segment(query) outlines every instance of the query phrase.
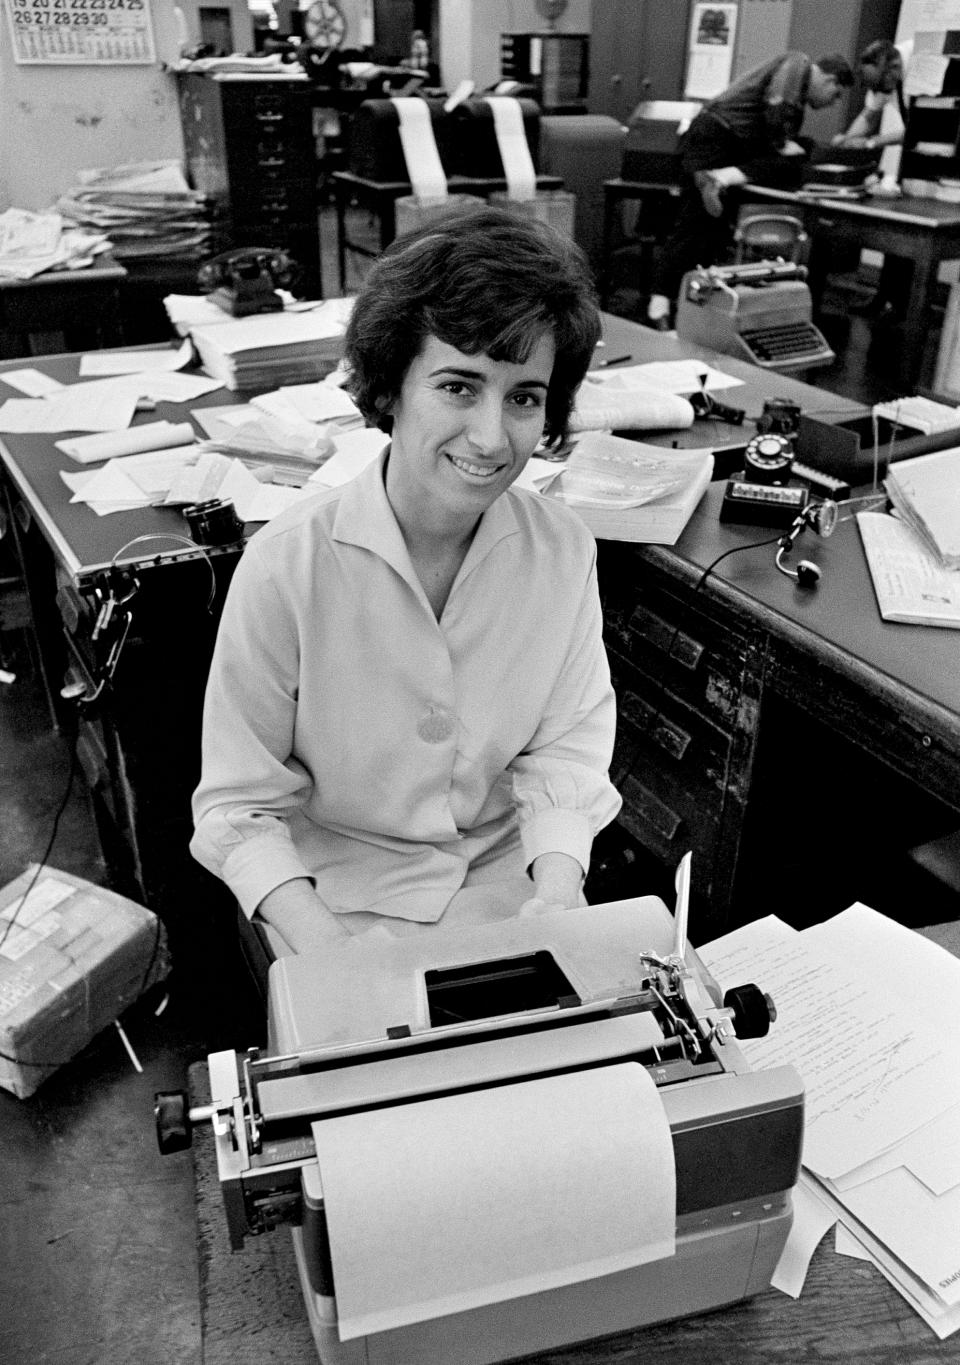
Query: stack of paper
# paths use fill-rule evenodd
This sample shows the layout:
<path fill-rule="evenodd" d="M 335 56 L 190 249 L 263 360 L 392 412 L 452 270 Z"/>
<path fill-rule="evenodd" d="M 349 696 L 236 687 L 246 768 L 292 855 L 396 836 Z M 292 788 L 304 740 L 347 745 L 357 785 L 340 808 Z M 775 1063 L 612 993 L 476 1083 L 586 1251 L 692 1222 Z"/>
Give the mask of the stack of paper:
<path fill-rule="evenodd" d="M 733 986 L 752 979 L 774 998 L 778 1015 L 767 1038 L 740 1044 L 753 1066 L 795 1065 L 807 1088 L 802 1178 L 794 1197 L 798 1216 L 774 1283 L 797 1296 L 814 1247 L 830 1225 L 838 1225 L 837 1247 L 872 1261 L 941 1339 L 960 1329 L 960 1070 L 956 1063 L 956 1023 L 960 1001 L 960 961 L 932 942 L 863 905 L 855 905 L 826 922 L 798 933 L 773 916 L 735 931 L 698 950 L 718 981 Z"/>
<path fill-rule="evenodd" d="M 205 197 L 189 187 L 178 161 L 157 161 L 83 170 L 78 173 L 77 184 L 59 199 L 54 207 L 67 219 L 81 226 L 109 233 L 114 255 L 119 258 L 154 257 L 208 254 L 212 230 Z"/>
<path fill-rule="evenodd" d="M 947 449 L 901 461 L 890 466 L 885 482 L 885 488 L 896 510 L 920 535 L 945 568 L 960 569 L 960 446 Z"/>
<path fill-rule="evenodd" d="M 239 457 L 249 467 L 257 469 L 268 468 L 275 482 L 303 484 L 335 451 L 335 439 L 346 432 L 363 429 L 363 419 L 355 404 L 340 387 L 326 382 L 283 387 L 275 392 L 254 397 L 250 403 L 195 409 L 192 415 L 208 436 L 203 448 Z"/>
<path fill-rule="evenodd" d="M 26 280 L 50 270 L 77 269 L 91 264 L 96 256 L 110 249 L 111 243 L 106 235 L 71 227 L 56 213 L 35 213 L 10 207 L 0 215 L 0 280 Z"/>
<path fill-rule="evenodd" d="M 652 431 L 690 428 L 694 420 L 694 410 L 688 400 L 682 396 L 646 382 L 639 373 L 641 367 L 635 366 L 627 370 L 607 370 L 589 372 L 578 391 L 570 421 L 571 431 L 604 430 L 629 430 Z"/>
<path fill-rule="evenodd" d="M 191 326 L 190 333 L 204 369 L 232 390 L 259 391 L 320 380 L 335 368 L 343 352 L 343 337 L 352 299 L 332 299 L 308 311 L 285 311 L 233 319 L 223 313 L 222 320 Z"/>
<path fill-rule="evenodd" d="M 960 408 L 917 395 L 875 404 L 872 411 L 876 417 L 885 419 L 896 426 L 900 426 L 930 434 L 934 432 L 960 427 Z"/>
<path fill-rule="evenodd" d="M 543 495 L 563 502 L 575 510 L 598 538 L 645 543 L 674 544 L 709 485 L 715 463 L 710 450 L 671 450 L 621 438 L 603 432 L 589 431 L 577 437 L 571 455 L 546 488 Z"/>

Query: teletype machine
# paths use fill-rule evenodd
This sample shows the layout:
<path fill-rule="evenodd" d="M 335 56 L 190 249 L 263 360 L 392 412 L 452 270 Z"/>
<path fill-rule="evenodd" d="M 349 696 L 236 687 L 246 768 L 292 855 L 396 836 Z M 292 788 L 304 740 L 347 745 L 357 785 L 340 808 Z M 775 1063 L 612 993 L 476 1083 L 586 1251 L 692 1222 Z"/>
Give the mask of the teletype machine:
<path fill-rule="evenodd" d="M 763 1036 L 776 1016 L 772 1001 L 752 984 L 721 993 L 685 937 L 689 854 L 680 866 L 676 916 L 654 896 L 407 937 L 347 937 L 318 955 L 280 958 L 269 972 L 269 1054 L 220 1052 L 208 1057 L 211 1103 L 190 1109 L 181 1091 L 157 1095 L 158 1136 L 165 1152 L 189 1145 L 191 1126 L 211 1122 L 230 1244 L 289 1223 L 313 1337 L 322 1365 L 482 1365 L 717 1307 L 766 1290 L 790 1229 L 803 1130 L 803 1090 L 792 1066 L 750 1069 L 737 1038 Z"/>

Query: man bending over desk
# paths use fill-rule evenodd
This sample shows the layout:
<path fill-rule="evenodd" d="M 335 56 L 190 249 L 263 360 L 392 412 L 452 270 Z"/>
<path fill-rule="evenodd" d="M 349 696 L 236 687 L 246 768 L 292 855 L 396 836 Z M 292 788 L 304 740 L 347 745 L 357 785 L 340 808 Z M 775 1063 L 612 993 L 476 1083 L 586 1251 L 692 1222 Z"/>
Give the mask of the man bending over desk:
<path fill-rule="evenodd" d="M 660 330 L 670 329 L 670 313 L 686 271 L 722 262 L 728 249 L 732 223 L 726 196 L 729 189 L 752 179 L 776 184 L 805 151 L 797 141 L 806 108 L 822 109 L 834 104 L 853 83 L 853 74 L 847 61 L 837 53 L 813 61 L 803 52 L 790 52 L 748 72 L 700 110 L 681 139 L 681 195 L 674 232 L 659 252 L 647 314 L 649 324 Z"/>

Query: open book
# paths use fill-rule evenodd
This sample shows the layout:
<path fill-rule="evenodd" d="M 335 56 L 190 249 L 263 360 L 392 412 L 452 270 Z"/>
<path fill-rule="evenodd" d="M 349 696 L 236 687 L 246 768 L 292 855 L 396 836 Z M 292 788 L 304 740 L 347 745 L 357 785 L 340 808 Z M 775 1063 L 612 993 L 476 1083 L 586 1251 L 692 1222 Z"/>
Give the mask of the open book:
<path fill-rule="evenodd" d="M 860 512 L 856 517 L 871 575 L 881 617 L 888 621 L 960 628 L 960 570 L 945 569 L 919 533 L 910 525 L 896 517 L 881 513 Z"/>
<path fill-rule="evenodd" d="M 597 538 L 672 545 L 677 541 L 711 480 L 715 459 L 709 450 L 674 450 L 625 439 L 593 430 L 579 436 L 568 461 L 544 490 L 544 495 L 566 503 L 580 515 Z"/>

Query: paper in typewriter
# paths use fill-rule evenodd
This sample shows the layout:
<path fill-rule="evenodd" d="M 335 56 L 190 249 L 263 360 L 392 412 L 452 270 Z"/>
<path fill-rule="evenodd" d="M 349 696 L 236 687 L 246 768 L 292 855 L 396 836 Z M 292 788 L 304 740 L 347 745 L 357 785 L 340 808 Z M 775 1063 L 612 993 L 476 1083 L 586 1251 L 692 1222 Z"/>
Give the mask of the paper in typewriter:
<path fill-rule="evenodd" d="M 340 1339 L 345 1340 L 610 1274 L 675 1254 L 675 1166 L 669 1126 L 653 1081 L 640 1064 L 627 1063 L 315 1122 L 312 1126 L 317 1149 L 332 1255 Z"/>

